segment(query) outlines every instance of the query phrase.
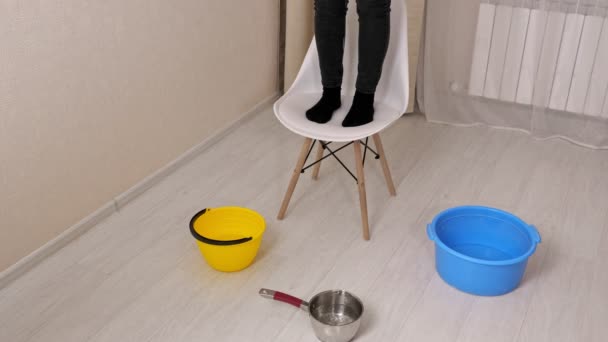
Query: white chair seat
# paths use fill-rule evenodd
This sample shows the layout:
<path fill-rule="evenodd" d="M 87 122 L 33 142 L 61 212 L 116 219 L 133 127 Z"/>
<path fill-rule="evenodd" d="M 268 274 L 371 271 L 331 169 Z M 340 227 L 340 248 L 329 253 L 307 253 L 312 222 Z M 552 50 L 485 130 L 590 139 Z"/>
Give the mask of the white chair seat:
<path fill-rule="evenodd" d="M 306 137 L 316 140 L 338 142 L 349 142 L 366 138 L 380 132 L 393 123 L 402 115 L 401 110 L 393 107 L 386 103 L 377 101 L 374 104 L 375 111 L 374 120 L 370 123 L 362 126 L 354 127 L 343 127 L 341 124 L 351 106 L 352 96 L 342 96 L 342 106 L 334 114 L 330 122 L 323 124 L 319 124 L 308 120 L 304 113 L 320 99 L 321 93 L 297 93 L 295 94 L 288 94 L 275 103 L 274 110 L 279 121 L 287 128 L 297 134 Z"/>

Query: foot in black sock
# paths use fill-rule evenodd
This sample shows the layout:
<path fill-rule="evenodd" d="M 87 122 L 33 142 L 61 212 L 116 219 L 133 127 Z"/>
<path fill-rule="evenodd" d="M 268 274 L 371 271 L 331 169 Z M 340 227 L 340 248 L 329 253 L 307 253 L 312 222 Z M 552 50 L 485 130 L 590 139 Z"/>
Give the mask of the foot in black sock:
<path fill-rule="evenodd" d="M 322 124 L 326 123 L 331 120 L 331 118 L 335 110 L 337 110 L 341 105 L 341 100 L 340 96 L 341 92 L 341 88 L 323 88 L 323 94 L 321 98 L 313 107 L 306 111 L 306 117 L 311 121 L 316 122 Z"/>
<path fill-rule="evenodd" d="M 351 108 L 342 123 L 342 126 L 347 127 L 351 127 L 360 126 L 369 123 L 373 121 L 374 111 L 373 102 L 374 104 L 374 94 L 366 94 L 356 91 Z"/>

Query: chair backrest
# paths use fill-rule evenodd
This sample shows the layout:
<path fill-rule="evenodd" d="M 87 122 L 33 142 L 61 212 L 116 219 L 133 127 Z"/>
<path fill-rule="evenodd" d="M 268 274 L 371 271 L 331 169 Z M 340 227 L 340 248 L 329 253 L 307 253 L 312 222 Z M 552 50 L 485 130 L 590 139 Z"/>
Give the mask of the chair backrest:
<path fill-rule="evenodd" d="M 391 9 L 391 17 L 390 40 L 381 78 L 376 93 L 376 101 L 381 101 L 396 109 L 402 110 L 399 114 L 405 113 L 408 104 L 409 90 L 407 35 L 407 15 L 404 0 L 392 0 Z M 357 75 L 358 55 L 358 34 L 359 28 L 356 10 L 356 0 L 349 0 L 347 19 L 344 56 L 343 60 L 344 70 L 344 75 L 342 87 L 344 94 L 353 94 Z M 299 92 L 304 93 L 320 93 L 322 89 L 320 70 L 316 44 L 313 38 L 302 65 L 294 82 L 287 93 Z"/>

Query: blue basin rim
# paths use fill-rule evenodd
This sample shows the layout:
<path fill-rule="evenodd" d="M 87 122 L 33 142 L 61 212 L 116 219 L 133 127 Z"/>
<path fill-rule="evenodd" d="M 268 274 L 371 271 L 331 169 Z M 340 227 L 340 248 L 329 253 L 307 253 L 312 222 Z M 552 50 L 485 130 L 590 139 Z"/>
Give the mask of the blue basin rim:
<path fill-rule="evenodd" d="M 427 225 L 427 234 L 430 240 L 434 241 L 439 247 L 460 258 L 475 263 L 487 265 L 510 265 L 518 263 L 530 257 L 536 249 L 537 244 L 541 242 L 541 237 L 536 228 L 532 225 L 527 224 L 515 215 L 499 209 L 481 206 L 460 206 L 445 210 L 437 215 L 430 224 Z M 435 228 L 437 223 L 440 218 L 453 212 L 462 210 L 475 210 L 487 213 L 491 215 L 465 215 L 468 216 L 491 216 L 497 219 L 507 219 L 516 224 L 524 228 L 529 235 L 532 241 L 531 247 L 522 255 L 515 258 L 504 260 L 486 260 L 472 257 L 458 252 L 449 247 L 437 236 Z"/>

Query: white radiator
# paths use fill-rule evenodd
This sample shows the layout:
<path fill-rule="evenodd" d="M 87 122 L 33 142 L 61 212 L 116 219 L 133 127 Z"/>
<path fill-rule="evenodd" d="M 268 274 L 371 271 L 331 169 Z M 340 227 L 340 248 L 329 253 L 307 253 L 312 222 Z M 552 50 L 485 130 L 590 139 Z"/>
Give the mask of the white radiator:
<path fill-rule="evenodd" d="M 470 95 L 504 101 L 550 108 L 556 110 L 608 118 L 608 24 L 608 20 L 602 16 L 569 13 L 561 8 L 555 9 L 538 9 L 499 4 L 482 3 L 480 4 L 468 91 Z"/>

